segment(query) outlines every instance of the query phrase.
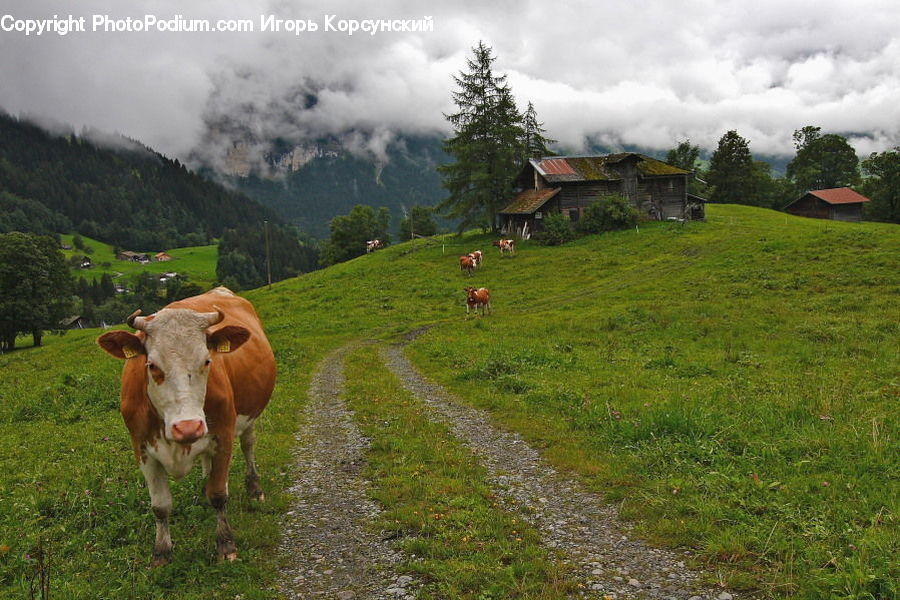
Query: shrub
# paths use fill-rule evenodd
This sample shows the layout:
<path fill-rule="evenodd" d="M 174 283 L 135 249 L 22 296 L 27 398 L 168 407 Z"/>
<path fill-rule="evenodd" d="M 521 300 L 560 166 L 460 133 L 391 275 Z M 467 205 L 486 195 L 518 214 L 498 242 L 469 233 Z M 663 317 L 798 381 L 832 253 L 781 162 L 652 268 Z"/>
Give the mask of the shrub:
<path fill-rule="evenodd" d="M 546 245 L 560 245 L 569 241 L 575 238 L 575 233 L 571 223 L 568 217 L 560 213 L 553 213 L 545 217 L 543 221 L 544 229 L 535 236 L 537 240 Z"/>
<path fill-rule="evenodd" d="M 639 219 L 639 213 L 623 195 L 611 195 L 602 197 L 585 209 L 584 215 L 578 225 L 579 231 L 583 233 L 598 233 L 628 228 L 636 225 Z"/>

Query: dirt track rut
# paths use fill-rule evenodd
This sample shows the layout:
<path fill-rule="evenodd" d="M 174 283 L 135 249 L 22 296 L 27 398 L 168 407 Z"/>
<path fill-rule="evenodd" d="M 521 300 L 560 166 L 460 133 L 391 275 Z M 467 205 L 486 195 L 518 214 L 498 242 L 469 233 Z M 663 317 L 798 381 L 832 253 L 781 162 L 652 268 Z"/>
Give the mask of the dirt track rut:
<path fill-rule="evenodd" d="M 518 435 L 495 428 L 486 412 L 461 404 L 440 386 L 424 378 L 405 356 L 400 345 L 381 349 L 387 365 L 400 378 L 407 389 L 424 401 L 435 417 L 448 425 L 455 434 L 475 451 L 489 471 L 493 484 L 509 505 L 539 530 L 546 545 L 559 553 L 562 559 L 571 565 L 582 587 L 584 597 L 600 598 L 725 599 L 733 597 L 730 593 L 699 586 L 697 574 L 686 567 L 683 556 L 651 547 L 631 536 L 627 527 L 618 520 L 616 509 L 572 479 L 559 473 Z"/>
<path fill-rule="evenodd" d="M 619 521 L 615 507 L 607 504 L 574 479 L 559 473 L 518 435 L 492 426 L 489 414 L 461 403 L 443 388 L 425 378 L 404 355 L 401 345 L 379 348 L 386 364 L 409 391 L 421 399 L 434 419 L 446 424 L 461 441 L 470 446 L 487 468 L 491 482 L 508 507 L 539 530 L 545 543 L 571 569 L 580 587 L 578 598 L 686 600 L 732 600 L 733 594 L 699 584 L 698 574 L 685 566 L 685 555 L 654 548 L 631 536 L 628 526 Z M 414 598 L 416 585 L 409 577 L 397 575 L 394 567 L 402 556 L 365 525 L 367 520 L 378 514 L 379 507 L 367 497 L 367 484 L 359 475 L 368 443 L 352 422 L 352 414 L 343 401 L 343 358 L 353 346 L 347 346 L 325 358 L 312 384 L 305 425 L 298 436 L 295 494 L 299 498 L 290 513 L 282 549 L 293 558 L 291 568 L 285 573 L 283 589 L 290 598 Z"/>
<path fill-rule="evenodd" d="M 366 524 L 379 513 L 379 507 L 369 498 L 367 481 L 362 478 L 360 472 L 365 463 L 364 455 L 369 443 L 361 434 L 353 422 L 351 412 L 342 398 L 344 386 L 344 357 L 354 346 L 345 346 L 324 359 L 311 384 L 309 393 L 310 401 L 306 408 L 295 454 L 295 481 L 290 490 L 296 499 L 287 515 L 281 547 L 288 566 L 282 574 L 281 591 L 288 599 L 334 598 L 345 600 L 353 599 L 412 598 L 412 578 L 397 574 L 394 568 L 401 555 Z"/>

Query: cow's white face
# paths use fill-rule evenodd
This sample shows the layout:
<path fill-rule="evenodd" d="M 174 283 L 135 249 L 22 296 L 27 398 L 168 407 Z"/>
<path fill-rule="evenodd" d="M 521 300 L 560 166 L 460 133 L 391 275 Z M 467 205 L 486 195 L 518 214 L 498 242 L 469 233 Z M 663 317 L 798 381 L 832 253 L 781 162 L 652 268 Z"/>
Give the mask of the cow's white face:
<path fill-rule="evenodd" d="M 164 309 L 149 317 L 129 317 L 129 323 L 146 334 L 143 339 L 127 331 L 111 331 L 98 338 L 99 345 L 116 358 L 133 359 L 146 355 L 147 382 L 148 396 L 159 417 L 164 421 L 163 433 L 166 439 L 187 444 L 193 443 L 208 432 L 204 408 L 211 366 L 216 354 L 234 351 L 249 339 L 250 333 L 246 328 L 232 325 L 225 326 L 212 333 L 207 331 L 210 326 L 219 323 L 225 316 L 220 312 L 202 313 L 187 309 Z"/>
<path fill-rule="evenodd" d="M 212 356 L 207 344 L 206 330 L 209 326 L 209 318 L 204 314 L 184 309 L 164 309 L 146 324 L 144 346 L 147 357 L 148 383 L 148 395 L 159 416 L 164 420 L 164 433 L 169 440 L 191 443 L 208 432 L 204 411 L 204 406 Z"/>

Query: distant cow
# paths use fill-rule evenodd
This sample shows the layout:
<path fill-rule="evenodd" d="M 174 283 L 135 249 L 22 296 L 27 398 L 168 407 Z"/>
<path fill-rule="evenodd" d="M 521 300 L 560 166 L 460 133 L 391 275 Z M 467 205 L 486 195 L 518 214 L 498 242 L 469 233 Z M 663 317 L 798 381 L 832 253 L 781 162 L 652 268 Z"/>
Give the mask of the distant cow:
<path fill-rule="evenodd" d="M 268 403 L 275 385 L 276 367 L 274 356 L 253 305 L 222 286 L 204 294 L 175 302 L 152 315 L 143 318 L 138 310 L 126 321 L 138 334 L 117 330 L 98 337 L 98 344 L 112 356 L 126 360 L 122 376 L 121 411 L 132 438 L 133 449 L 147 484 L 156 521 L 156 538 L 153 553 L 154 565 L 167 564 L 173 548 L 169 530 L 169 517 L 173 507 L 168 477 L 179 479 L 187 474 L 199 458 L 207 478 L 205 494 L 217 513 L 217 552 L 220 558 L 234 560 L 237 556 L 233 534 L 226 517 L 229 472 L 235 437 L 239 437 L 247 465 L 246 486 L 250 497 L 264 500 L 254 457 L 255 436 L 254 423 Z"/>
<path fill-rule="evenodd" d="M 502 239 L 493 242 L 492 245 L 499 248 L 501 256 L 504 252 L 508 252 L 511 254 L 515 253 L 515 239 Z"/>
<path fill-rule="evenodd" d="M 470 276 L 476 267 L 475 259 L 472 256 L 468 255 L 459 256 L 460 270 L 466 272 Z"/>
<path fill-rule="evenodd" d="M 474 259 L 476 268 L 481 266 L 483 259 L 483 253 L 479 250 L 477 250 L 472 252 L 467 255 Z"/>
<path fill-rule="evenodd" d="M 467 302 L 466 307 L 468 316 L 470 308 L 474 308 L 476 315 L 477 315 L 479 306 L 482 310 L 482 315 L 484 315 L 486 308 L 488 312 L 492 312 L 490 301 L 490 291 L 486 288 L 481 288 L 467 287 L 463 289 L 467 294 Z"/>
<path fill-rule="evenodd" d="M 383 247 L 383 242 L 378 239 L 373 240 L 366 241 L 366 253 L 370 253 L 374 251 Z"/>

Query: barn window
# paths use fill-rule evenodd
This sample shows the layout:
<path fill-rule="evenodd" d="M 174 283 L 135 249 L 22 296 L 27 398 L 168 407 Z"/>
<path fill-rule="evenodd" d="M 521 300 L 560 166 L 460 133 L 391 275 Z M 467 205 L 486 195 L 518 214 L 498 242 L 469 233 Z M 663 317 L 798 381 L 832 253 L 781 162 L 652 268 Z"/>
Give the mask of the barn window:
<path fill-rule="evenodd" d="M 542 219 L 542 215 L 543 216 L 541 211 L 536 211 L 535 214 L 535 219 Z"/>

